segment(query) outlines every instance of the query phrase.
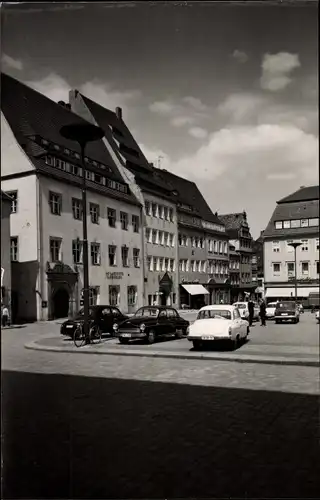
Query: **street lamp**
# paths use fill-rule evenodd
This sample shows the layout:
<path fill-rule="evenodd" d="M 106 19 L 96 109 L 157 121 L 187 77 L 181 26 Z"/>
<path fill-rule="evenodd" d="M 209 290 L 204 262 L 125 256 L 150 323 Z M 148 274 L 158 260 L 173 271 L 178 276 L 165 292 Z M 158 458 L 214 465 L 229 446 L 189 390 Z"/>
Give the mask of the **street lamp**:
<path fill-rule="evenodd" d="M 294 262 L 295 270 L 294 268 L 295 274 L 295 302 L 297 302 L 297 265 L 296 252 L 298 247 L 303 243 L 299 242 L 290 242 L 292 243 L 288 243 L 288 245 L 294 248 Z"/>
<path fill-rule="evenodd" d="M 86 340 L 86 343 L 89 343 L 89 275 L 88 250 L 87 229 L 87 208 L 86 185 L 85 148 L 88 142 L 99 140 L 104 136 L 104 132 L 101 128 L 89 123 L 75 123 L 73 124 L 63 126 L 60 130 L 60 134 L 66 139 L 77 142 L 79 144 L 81 152 L 82 174 L 82 206 L 83 248 L 83 294 L 84 316 L 84 332 Z"/>

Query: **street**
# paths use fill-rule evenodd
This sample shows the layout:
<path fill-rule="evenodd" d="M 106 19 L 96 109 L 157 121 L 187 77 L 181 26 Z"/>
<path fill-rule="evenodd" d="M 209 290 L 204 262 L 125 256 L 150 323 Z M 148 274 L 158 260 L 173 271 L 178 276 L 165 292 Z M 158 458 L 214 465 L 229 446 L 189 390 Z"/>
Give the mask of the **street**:
<path fill-rule="evenodd" d="M 45 351 L 26 349 L 25 344 L 40 339 L 59 339 L 59 325 L 51 322 L 2 330 L 3 453 L 4 459 L 3 498 L 179 498 L 197 497 L 226 498 L 230 497 L 251 498 L 318 498 L 320 489 L 318 474 L 319 462 L 319 372 L 318 367 L 251 363 L 241 363 L 207 359 L 174 359 Z M 265 330 L 257 324 L 251 331 L 251 341 L 239 349 L 268 349 L 274 352 L 287 346 L 287 355 L 301 351 L 304 357 L 318 346 L 318 327 L 310 313 L 305 313 L 298 325 L 275 325 L 270 322 Z M 157 349 L 190 350 L 188 340 L 166 340 L 157 344 Z M 138 349 L 133 346 L 119 346 L 119 349 Z M 153 346 L 138 346 L 146 350 Z"/>

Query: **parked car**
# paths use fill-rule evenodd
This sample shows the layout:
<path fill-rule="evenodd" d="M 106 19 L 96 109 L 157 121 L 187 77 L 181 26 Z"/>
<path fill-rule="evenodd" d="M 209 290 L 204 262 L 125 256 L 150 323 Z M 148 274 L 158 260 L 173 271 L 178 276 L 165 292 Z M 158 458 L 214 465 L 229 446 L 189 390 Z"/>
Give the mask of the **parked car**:
<path fill-rule="evenodd" d="M 189 326 L 187 339 L 192 342 L 195 349 L 199 349 L 209 342 L 226 341 L 230 342 L 231 345 L 234 349 L 241 341 L 246 339 L 249 333 L 249 324 L 247 320 L 241 318 L 240 312 L 235 305 L 210 305 L 202 308 L 199 312 L 196 320 L 193 324 Z"/>
<path fill-rule="evenodd" d="M 271 302 L 267 304 L 266 309 L 266 317 L 267 319 L 271 319 L 274 318 L 276 307 L 277 306 L 277 302 Z"/>
<path fill-rule="evenodd" d="M 320 320 L 320 311 L 318 310 L 315 315 L 316 320 L 319 324 Z"/>
<path fill-rule="evenodd" d="M 246 319 L 246 321 L 249 317 L 248 302 L 237 302 L 232 305 L 238 309 L 242 319 Z M 253 320 L 259 321 L 259 315 L 260 309 L 257 303 L 254 303 L 254 313 Z"/>
<path fill-rule="evenodd" d="M 276 307 L 275 314 L 274 318 L 276 323 L 279 323 L 291 321 L 293 323 L 298 323 L 300 319 L 300 315 L 299 308 L 294 301 L 279 301 Z"/>
<path fill-rule="evenodd" d="M 182 318 L 174 308 L 165 306 L 146 306 L 137 310 L 134 316 L 131 317 L 122 322 L 116 323 L 113 328 L 115 333 L 118 337 L 120 343 L 124 344 L 128 343 L 130 339 L 143 339 L 150 344 L 154 343 L 158 336 L 173 334 L 178 338 L 182 338 L 186 333 L 190 322 Z"/>
<path fill-rule="evenodd" d="M 122 322 L 129 317 L 125 315 L 116 307 L 107 305 L 98 305 L 96 306 L 91 306 L 89 309 L 89 318 L 91 322 L 98 325 L 102 333 L 107 333 L 113 335 L 114 331 L 113 326 L 115 322 Z M 73 336 L 74 331 L 78 323 L 84 320 L 84 310 L 82 307 L 76 315 L 74 319 L 69 319 L 62 324 L 61 327 L 60 332 L 62 335 Z"/>

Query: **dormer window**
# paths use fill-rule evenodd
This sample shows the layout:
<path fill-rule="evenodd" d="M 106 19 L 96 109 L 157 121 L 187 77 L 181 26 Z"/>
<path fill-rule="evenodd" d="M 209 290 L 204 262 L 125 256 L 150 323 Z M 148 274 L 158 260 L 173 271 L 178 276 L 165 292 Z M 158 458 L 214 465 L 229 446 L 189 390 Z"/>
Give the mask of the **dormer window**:
<path fill-rule="evenodd" d="M 84 159 L 86 163 L 90 163 L 90 161 L 88 157 L 85 157 Z"/>
<path fill-rule="evenodd" d="M 54 149 L 56 150 L 60 150 L 60 146 L 56 144 L 54 144 Z"/>
<path fill-rule="evenodd" d="M 175 190 L 173 190 L 172 193 L 172 195 L 177 196 L 178 196 L 178 192 Z"/>
<path fill-rule="evenodd" d="M 75 158 L 80 159 L 80 157 L 79 153 L 76 153 L 74 154 Z"/>
<path fill-rule="evenodd" d="M 70 150 L 66 148 L 65 147 L 64 152 L 65 154 L 70 155 Z"/>
<path fill-rule="evenodd" d="M 97 168 L 98 164 L 96 161 L 94 161 L 92 162 L 93 166 L 96 166 Z"/>
<path fill-rule="evenodd" d="M 41 143 L 44 145 L 48 145 L 49 143 L 47 140 L 43 139 L 42 138 Z"/>

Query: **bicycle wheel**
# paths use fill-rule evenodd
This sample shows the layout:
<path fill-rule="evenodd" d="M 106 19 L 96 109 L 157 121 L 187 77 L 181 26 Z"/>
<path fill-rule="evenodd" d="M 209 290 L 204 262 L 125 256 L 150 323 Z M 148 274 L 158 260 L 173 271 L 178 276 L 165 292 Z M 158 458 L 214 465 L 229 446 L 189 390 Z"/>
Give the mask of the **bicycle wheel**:
<path fill-rule="evenodd" d="M 96 344 L 100 342 L 101 341 L 101 337 L 102 335 L 99 326 L 95 325 L 93 325 L 90 329 L 89 335 L 90 337 L 90 341 L 92 344 Z"/>
<path fill-rule="evenodd" d="M 76 347 L 82 347 L 85 343 L 86 340 L 85 337 L 83 329 L 81 326 L 77 326 L 74 332 L 74 338 L 73 336 L 74 343 Z"/>

